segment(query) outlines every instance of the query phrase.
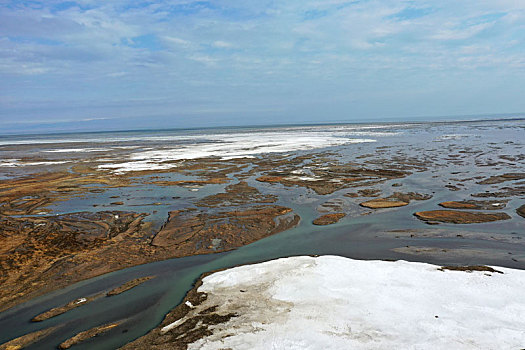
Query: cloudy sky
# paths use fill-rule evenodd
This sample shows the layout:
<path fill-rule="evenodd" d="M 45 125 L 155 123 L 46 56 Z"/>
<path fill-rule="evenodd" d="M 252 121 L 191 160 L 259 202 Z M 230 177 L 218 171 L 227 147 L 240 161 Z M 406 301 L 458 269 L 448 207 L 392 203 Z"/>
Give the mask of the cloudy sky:
<path fill-rule="evenodd" d="M 412 118 L 525 112 L 525 0 L 421 0 L 417 1 L 367 0 L 227 0 L 205 1 L 181 0 L 150 1 L 92 0 L 70 1 L 20 1 L 0 0 L 0 127 L 1 131 L 81 129 L 99 128 L 116 129 L 311 122 L 405 120 Z"/>

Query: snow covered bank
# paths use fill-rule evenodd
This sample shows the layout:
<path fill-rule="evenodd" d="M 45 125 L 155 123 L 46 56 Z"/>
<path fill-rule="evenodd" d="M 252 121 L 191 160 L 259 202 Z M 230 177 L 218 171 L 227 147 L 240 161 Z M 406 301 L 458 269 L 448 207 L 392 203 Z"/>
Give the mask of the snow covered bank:
<path fill-rule="evenodd" d="M 375 142 L 375 139 L 363 138 L 349 138 L 346 134 L 323 132 L 256 132 L 252 133 L 221 134 L 197 136 L 190 142 L 167 148 L 137 152 L 130 154 L 129 161 L 121 163 L 107 164 L 100 165 L 99 168 L 106 169 L 111 169 L 115 172 L 120 173 L 137 170 L 159 170 L 176 166 L 167 162 L 171 162 L 179 160 L 212 157 L 219 157 L 223 159 L 230 159 L 246 157 L 252 157 L 259 154 L 272 153 L 282 153 L 295 151 L 319 149 L 327 147 L 351 144 Z M 133 163 L 140 164 L 134 167 Z"/>
<path fill-rule="evenodd" d="M 504 274 L 484 271 L 440 271 L 436 265 L 409 262 L 363 261 L 333 256 L 316 257 L 293 257 L 221 271 L 204 278 L 198 292 L 207 293 L 207 299 L 201 304 L 192 307 L 188 314 L 171 325 L 164 323 L 157 339 L 167 336 L 187 321 L 213 306 L 217 315 L 237 314 L 223 323 L 207 325 L 212 334 L 188 345 L 190 349 L 218 349 L 222 348 L 243 349 L 517 349 L 525 346 L 525 271 L 495 267 Z"/>

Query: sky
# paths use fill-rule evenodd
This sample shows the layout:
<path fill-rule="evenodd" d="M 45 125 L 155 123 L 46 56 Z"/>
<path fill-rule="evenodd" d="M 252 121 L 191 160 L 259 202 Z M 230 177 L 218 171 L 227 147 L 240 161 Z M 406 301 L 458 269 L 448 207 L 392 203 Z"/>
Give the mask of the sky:
<path fill-rule="evenodd" d="M 188 0 L 144 1 L 100 0 L 60 1 L 22 1 L 0 0 L 0 133 L 21 132 L 47 132 L 67 130 L 112 130 L 240 125 L 413 120 L 443 117 L 520 113 L 525 111 L 525 0 L 368 0 L 235 0 L 200 1 Z"/>

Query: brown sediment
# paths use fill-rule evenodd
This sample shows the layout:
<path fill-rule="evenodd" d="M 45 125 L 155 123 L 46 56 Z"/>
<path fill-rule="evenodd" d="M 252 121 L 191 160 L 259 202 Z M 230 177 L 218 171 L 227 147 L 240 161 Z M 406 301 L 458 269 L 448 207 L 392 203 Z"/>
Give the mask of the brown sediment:
<path fill-rule="evenodd" d="M 347 197 L 351 198 L 355 198 L 359 197 L 359 194 L 354 192 L 347 192 L 349 193 L 345 193 L 344 196 Z"/>
<path fill-rule="evenodd" d="M 431 195 L 423 194 L 412 192 L 406 193 L 396 192 L 389 197 L 376 199 L 366 201 L 359 204 L 364 207 L 373 209 L 390 208 L 399 207 L 408 205 L 412 200 L 427 200 L 433 197 Z"/>
<path fill-rule="evenodd" d="M 47 336 L 62 326 L 56 326 L 29 333 L 19 337 L 0 345 L 0 350 L 17 350 L 22 349 L 34 343 Z"/>
<path fill-rule="evenodd" d="M 129 290 L 150 280 L 156 277 L 157 276 L 145 276 L 147 277 L 142 277 L 131 280 L 113 289 L 106 294 L 108 297 L 120 294 Z"/>
<path fill-rule="evenodd" d="M 373 200 L 372 200 L 360 203 L 360 205 L 364 207 L 373 209 L 388 208 L 399 207 L 408 205 L 409 203 L 401 201 L 392 200 L 384 199 L 375 199 Z"/>
<path fill-rule="evenodd" d="M 505 208 L 508 200 L 493 201 L 483 201 L 467 200 L 462 201 L 450 201 L 439 203 L 439 205 L 445 208 L 454 209 L 464 209 L 485 210 L 497 210 Z"/>
<path fill-rule="evenodd" d="M 86 331 L 81 332 L 74 336 L 75 337 L 70 338 L 63 342 L 57 347 L 60 349 L 67 349 L 75 345 L 97 336 L 110 330 L 120 325 L 120 323 L 112 323 L 92 328 Z"/>
<path fill-rule="evenodd" d="M 462 240 L 464 239 L 480 241 L 487 241 L 501 243 L 509 243 L 513 245 L 515 249 L 521 249 L 525 251 L 525 241 L 522 241 L 521 237 L 516 234 L 500 234 L 502 233 L 495 234 L 490 231 L 486 232 L 483 232 L 479 230 L 473 231 L 460 230 L 456 229 L 452 230 L 448 229 L 432 228 L 423 228 L 419 229 L 404 229 L 379 232 L 379 235 L 393 236 L 396 238 L 413 238 L 417 239 L 421 238 L 442 239 L 458 239 Z"/>
<path fill-rule="evenodd" d="M 315 225 L 328 225 L 336 223 L 346 215 L 345 213 L 334 213 L 330 214 L 326 214 L 322 216 L 315 219 L 312 223 Z"/>
<path fill-rule="evenodd" d="M 225 211 L 214 214 L 196 210 L 176 211 L 170 212 L 168 220 L 152 241 L 153 246 L 166 248 L 180 256 L 218 252 L 230 250 L 256 241 L 265 237 L 281 232 L 297 225 L 299 221 L 299 215 L 293 214 L 290 208 L 272 205 L 266 206 L 262 205 L 250 207 L 239 211 Z"/>
<path fill-rule="evenodd" d="M 517 262 L 525 260 L 525 254 L 523 254 L 522 250 L 517 250 L 514 254 L 510 255 L 507 249 L 498 249 L 490 248 L 492 249 L 462 248 L 448 248 L 424 246 L 406 246 L 390 249 L 395 252 L 410 255 L 437 258 L 448 258 L 456 260 L 461 259 L 466 259 L 485 260 L 489 259 L 498 260 L 505 260 Z"/>
<path fill-rule="evenodd" d="M 172 213 L 162 230 L 172 227 L 172 232 L 155 235 L 141 220 L 126 234 L 121 233 L 110 239 L 93 239 L 96 243 L 69 250 L 70 241 L 59 236 L 53 244 L 60 245 L 62 240 L 68 254 L 52 257 L 53 247 L 47 255 L 44 248 L 37 250 L 37 256 L 25 257 L 32 246 L 23 246 L 24 237 L 10 237 L 6 242 L 9 252 L 17 250 L 17 261 L 22 261 L 25 266 L 15 279 L 5 280 L 11 273 L 5 271 L 1 257 L 0 283 L 14 293 L 11 299 L 2 299 L 5 295 L 0 290 L 0 310 L 7 305 L 13 305 L 21 301 L 90 277 L 136 265 L 174 257 L 228 250 L 291 227 L 300 219 L 287 208 L 261 205 L 275 203 L 278 197 L 261 193 L 255 188 L 242 181 L 226 187 L 225 192 L 212 195 L 198 201 L 191 199 L 191 204 L 200 207 L 193 210 L 186 208 Z M 3 188 L 0 180 L 0 220 L 4 220 L 1 215 L 30 215 L 43 213 L 47 204 L 89 192 L 100 193 L 109 187 L 130 186 L 137 183 L 161 186 L 200 186 L 208 184 L 220 184 L 261 174 L 258 181 L 307 188 L 318 194 L 329 194 L 341 189 L 361 187 L 365 189 L 347 196 L 377 196 L 381 192 L 370 187 L 392 179 L 406 177 L 409 169 L 423 170 L 431 165 L 432 159 L 419 156 L 411 158 L 405 155 L 390 154 L 360 164 L 348 163 L 341 165 L 333 154 L 319 153 L 296 157 L 288 155 L 276 155 L 223 161 L 216 158 L 173 162 L 177 167 L 167 170 L 149 170 L 115 175 L 108 171 L 98 171 L 92 166 L 74 166 L 72 174 L 64 173 L 57 178 L 48 174 L 37 174 L 36 185 L 30 181 L 26 192 L 26 182 L 9 180 L 16 187 L 20 187 L 13 197 L 6 182 Z M 371 212 L 348 201 L 346 207 L 336 208 L 329 203 L 325 206 L 328 212 L 336 214 L 344 212 L 350 216 L 349 202 L 361 212 Z M 161 173 L 178 173 L 198 177 L 197 180 L 169 181 L 169 177 L 156 176 Z M 399 195 L 378 199 L 408 203 L 416 199 Z M 32 221 L 37 226 L 48 218 L 25 218 L 17 223 L 21 227 Z M 508 196 L 522 193 L 517 186 L 512 189 L 504 188 L 495 193 Z M 0 221 L 0 239 L 6 233 Z M 86 230 L 86 236 L 92 236 L 91 228 Z M 469 181 L 480 181 L 479 177 L 474 177 Z M 176 222 L 182 222 L 181 227 L 177 228 Z M 170 205 L 163 197 L 163 203 Z"/>
<path fill-rule="evenodd" d="M 472 265 L 468 266 L 443 266 L 437 270 L 443 271 L 447 270 L 456 271 L 460 271 L 471 272 L 475 271 L 490 272 L 503 274 L 503 272 L 498 270 L 493 269 L 492 267 L 481 265 Z"/>
<path fill-rule="evenodd" d="M 85 185 L 100 185 L 105 186 L 105 188 L 129 185 L 129 180 L 125 178 L 113 176 L 100 172 L 97 174 L 79 174 L 72 172 L 57 172 L 55 173 L 49 173 L 35 174 L 29 177 L 14 179 L 0 181 L 0 215 L 32 215 L 43 211 L 43 207 L 57 200 L 61 200 L 66 199 L 74 195 L 79 195 L 92 188 L 85 187 Z"/>
<path fill-rule="evenodd" d="M 409 202 L 413 200 L 419 201 L 428 200 L 432 198 L 432 195 L 413 192 L 404 193 L 402 192 L 394 192 L 389 198 L 395 199 L 400 201 Z"/>
<path fill-rule="evenodd" d="M 26 300 L 86 279 L 129 267 L 170 258 L 212 253 L 230 250 L 293 227 L 298 224 L 300 218 L 289 207 L 256 205 L 234 211 L 221 211 L 214 214 L 188 210 L 172 212 L 168 221 L 152 240 L 147 224 L 142 223 L 144 215 L 124 212 L 78 213 L 46 217 L 24 218 L 0 217 L 0 233 L 5 244 L 0 249 L 1 282 L 0 299 L 0 310 L 4 310 Z"/>
<path fill-rule="evenodd" d="M 504 187 L 499 190 L 500 191 L 492 192 L 484 192 L 470 195 L 473 197 L 485 198 L 490 197 L 498 198 L 507 197 L 525 196 L 525 186 L 518 186 L 516 187 Z"/>
<path fill-rule="evenodd" d="M 271 172 L 259 177 L 255 180 L 262 182 L 275 183 L 279 183 L 286 186 L 296 186 L 309 188 L 319 195 L 326 195 L 345 188 L 354 187 L 370 186 L 384 182 L 388 180 L 405 177 L 411 173 L 406 171 L 387 169 L 373 169 L 361 168 L 351 165 L 332 165 L 327 167 L 312 169 L 312 175 L 308 175 L 304 178 L 290 172 Z"/>
<path fill-rule="evenodd" d="M 363 190 L 358 190 L 358 194 L 363 197 L 378 197 L 381 193 L 381 191 L 377 189 L 361 189 Z"/>
<path fill-rule="evenodd" d="M 30 177 L 0 181 L 0 237 L 3 243 L 0 247 L 0 311 L 37 296 L 98 275 L 141 264 L 177 257 L 230 250 L 294 226 L 299 222 L 299 216 L 293 214 L 289 208 L 261 205 L 277 201 L 277 196 L 263 194 L 243 181 L 226 187 L 226 192 L 205 197 L 198 202 L 199 206 L 209 208 L 196 210 L 193 218 L 189 209 L 183 211 L 189 220 L 183 227 L 187 228 L 193 222 L 207 222 L 202 231 L 187 231 L 187 240 L 175 249 L 170 245 L 165 246 L 156 244 L 167 231 L 155 235 L 151 228 L 151 224 L 143 222 L 144 214 L 120 211 L 112 211 L 93 213 L 75 213 L 63 215 L 31 217 L 16 217 L 4 215 L 19 215 L 40 214 L 45 210 L 44 206 L 57 200 L 63 200 L 89 192 L 99 193 L 110 187 L 130 186 L 139 183 L 149 183 L 157 177 L 137 178 L 137 172 L 121 175 L 115 175 L 106 171 L 93 172 L 93 168 L 85 166 L 74 166 L 71 173 L 64 172 L 37 174 Z M 245 160 L 232 161 L 235 165 L 219 162 L 215 159 L 189 162 L 177 165 L 177 172 L 192 172 L 192 176 L 200 176 L 207 180 L 192 180 L 193 184 L 202 183 L 223 183 L 227 174 L 243 169 Z M 167 171 L 148 172 L 148 175 L 171 172 Z"/>
<path fill-rule="evenodd" d="M 176 161 L 178 167 L 169 169 L 138 171 L 133 171 L 122 174 L 116 174 L 112 171 L 97 169 L 97 161 L 89 165 L 85 164 L 69 166 L 69 172 L 64 170 L 42 173 L 36 173 L 26 177 L 0 180 L 0 215 L 27 215 L 42 214 L 46 211 L 45 206 L 57 201 L 66 200 L 74 196 L 80 196 L 87 192 L 100 193 L 109 188 L 131 186 L 141 183 L 150 183 L 162 186 L 181 185 L 199 185 L 225 183 L 230 181 L 227 175 L 241 170 L 248 164 L 229 164 L 234 162 L 224 162 L 217 159 L 201 159 L 197 161 Z M 151 181 L 154 177 L 149 179 L 139 178 L 140 176 L 157 175 L 162 173 L 182 173 L 194 176 L 203 177 L 204 179 L 181 181 Z M 118 201 L 113 205 L 121 205 Z"/>
<path fill-rule="evenodd" d="M 516 210 L 517 214 L 525 218 L 525 204 L 521 206 Z"/>
<path fill-rule="evenodd" d="M 205 197 L 194 204 L 203 207 L 213 207 L 236 206 L 259 203 L 273 203 L 277 201 L 277 196 L 273 195 L 267 195 L 263 194 L 257 189 L 249 185 L 244 181 L 239 181 L 241 182 L 227 186 L 224 193 L 219 193 Z"/>
<path fill-rule="evenodd" d="M 104 293 L 99 293 L 99 294 L 83 298 L 79 298 L 59 307 L 53 308 L 32 318 L 31 321 L 36 322 L 40 322 L 67 312 L 78 307 L 85 305 L 99 298 L 104 296 Z"/>
<path fill-rule="evenodd" d="M 484 180 L 477 182 L 479 184 L 497 184 L 508 181 L 520 180 L 525 179 L 525 173 L 507 173 L 502 175 L 492 176 Z"/>
<path fill-rule="evenodd" d="M 19 302 L 65 286 L 72 283 L 117 269 L 112 263 L 115 259 L 130 267 L 129 259 L 133 257 L 133 252 L 140 248 L 134 239 L 146 236 L 145 227 L 142 222 L 143 214 L 118 211 L 92 213 L 87 212 L 41 217 L 10 217 L 0 216 L 0 235 L 4 244 L 0 247 L 0 282 L 2 286 L 0 293 L 0 310 L 3 310 Z M 137 244 L 137 248 L 130 250 L 131 256 L 123 251 Z M 104 256 L 108 249 L 112 251 L 108 256 Z M 138 264 L 145 259 L 141 258 L 134 264 Z"/>
<path fill-rule="evenodd" d="M 453 210 L 433 210 L 435 211 L 416 212 L 414 215 L 420 219 L 425 221 L 461 224 L 482 223 L 512 219 L 507 213 L 483 213 L 463 211 Z"/>
<path fill-rule="evenodd" d="M 321 204 L 317 207 L 317 211 L 320 213 L 327 213 L 344 212 L 348 205 L 348 201 L 346 199 L 342 198 L 332 198 Z"/>
<path fill-rule="evenodd" d="M 212 178 L 205 180 L 192 180 L 170 181 L 153 181 L 149 182 L 149 183 L 160 186 L 189 186 L 196 185 L 198 186 L 210 184 L 223 184 L 229 182 L 229 179 L 220 177 L 221 178 Z"/>

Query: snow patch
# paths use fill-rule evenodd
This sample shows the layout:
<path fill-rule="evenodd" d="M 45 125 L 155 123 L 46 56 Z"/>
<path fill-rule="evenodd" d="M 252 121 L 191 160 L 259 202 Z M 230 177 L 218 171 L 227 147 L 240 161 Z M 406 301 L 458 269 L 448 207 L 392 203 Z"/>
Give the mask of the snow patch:
<path fill-rule="evenodd" d="M 112 151 L 111 150 L 113 149 L 107 148 L 68 148 L 64 149 L 58 149 L 46 150 L 42 152 L 51 153 L 70 153 L 89 152 Z"/>
<path fill-rule="evenodd" d="M 0 167 L 15 167 L 19 165 L 19 159 L 8 159 L 4 160 L 0 160 Z"/>
<path fill-rule="evenodd" d="M 504 274 L 475 271 L 471 273 L 460 271 L 438 270 L 439 266 L 412 262 L 361 261 L 335 256 L 293 257 L 229 269 L 205 277 L 199 291 L 209 295 L 199 309 L 217 305 L 216 313 L 224 315 L 233 312 L 239 315 L 222 324 L 210 326 L 213 334 L 191 344 L 188 349 L 215 349 L 222 348 L 245 349 L 499 349 L 520 349 L 525 343 L 525 271 L 496 267 Z M 179 320 L 161 329 L 165 333 L 186 320 Z"/>
<path fill-rule="evenodd" d="M 156 170 L 165 169 L 175 166 L 171 164 L 161 164 L 167 162 L 212 157 L 218 157 L 222 159 L 231 159 L 247 157 L 253 157 L 258 154 L 271 153 L 283 153 L 293 151 L 308 150 L 348 144 L 376 142 L 375 139 L 364 139 L 349 138 L 347 134 L 338 132 L 303 132 L 269 132 L 205 135 L 194 138 L 195 143 L 177 145 L 173 148 L 144 151 L 132 153 L 129 157 L 129 161 L 123 163 L 98 165 L 103 169 L 112 169 L 116 172 L 123 172 L 141 170 Z"/>
<path fill-rule="evenodd" d="M 0 160 L 0 167 L 17 167 L 34 166 L 51 165 L 64 164 L 68 162 L 66 161 L 46 161 L 26 162 L 22 161 L 19 159 L 9 159 L 7 160 Z"/>

